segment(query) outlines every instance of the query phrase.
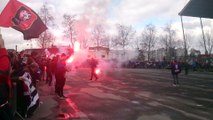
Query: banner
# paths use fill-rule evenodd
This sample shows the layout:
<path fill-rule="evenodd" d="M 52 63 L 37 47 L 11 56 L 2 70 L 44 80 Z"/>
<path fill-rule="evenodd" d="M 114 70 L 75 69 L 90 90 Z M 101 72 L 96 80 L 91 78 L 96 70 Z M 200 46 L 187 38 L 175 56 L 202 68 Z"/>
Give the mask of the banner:
<path fill-rule="evenodd" d="M 27 40 L 34 38 L 38 38 L 40 34 L 46 30 L 47 28 L 40 18 L 32 9 L 20 2 L 16 0 L 10 0 L 7 4 L 5 8 L 3 10 L 0 16 L 0 26 L 5 27 L 11 27 L 23 33 L 24 39 Z"/>

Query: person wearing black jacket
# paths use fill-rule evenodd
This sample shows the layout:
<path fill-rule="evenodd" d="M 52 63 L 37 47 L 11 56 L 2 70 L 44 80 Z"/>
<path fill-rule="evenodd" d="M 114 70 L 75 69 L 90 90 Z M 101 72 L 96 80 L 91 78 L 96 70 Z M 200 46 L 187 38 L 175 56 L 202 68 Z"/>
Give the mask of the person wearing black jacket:
<path fill-rule="evenodd" d="M 65 74 L 67 70 L 66 68 L 66 64 L 67 56 L 63 53 L 59 58 L 57 62 L 55 74 L 56 81 L 55 88 L 55 92 L 60 98 L 61 99 L 67 98 L 64 96 L 63 89 L 65 84 L 66 78 L 65 79 Z"/>
<path fill-rule="evenodd" d="M 178 74 L 181 73 L 181 67 L 176 60 L 173 60 L 171 64 L 171 73 L 173 77 L 173 86 L 179 85 Z"/>
<path fill-rule="evenodd" d="M 92 80 L 94 75 L 96 81 L 98 79 L 97 75 L 95 71 L 97 67 L 98 63 L 98 61 L 96 59 L 92 58 L 91 59 L 90 63 L 91 71 L 91 75 L 90 80 Z"/>

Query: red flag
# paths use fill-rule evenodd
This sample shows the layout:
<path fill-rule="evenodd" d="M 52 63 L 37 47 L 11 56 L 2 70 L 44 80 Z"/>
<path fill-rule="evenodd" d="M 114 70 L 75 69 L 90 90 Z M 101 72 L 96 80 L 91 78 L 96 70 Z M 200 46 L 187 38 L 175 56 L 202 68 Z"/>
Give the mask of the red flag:
<path fill-rule="evenodd" d="M 46 30 L 47 28 L 40 18 L 32 9 L 20 2 L 16 0 L 10 0 L 7 4 L 5 8 L 3 10 L 0 16 L 0 26 L 5 27 L 11 27 L 23 33 L 25 41 L 26 40 L 33 38 L 38 38 L 40 34 Z"/>

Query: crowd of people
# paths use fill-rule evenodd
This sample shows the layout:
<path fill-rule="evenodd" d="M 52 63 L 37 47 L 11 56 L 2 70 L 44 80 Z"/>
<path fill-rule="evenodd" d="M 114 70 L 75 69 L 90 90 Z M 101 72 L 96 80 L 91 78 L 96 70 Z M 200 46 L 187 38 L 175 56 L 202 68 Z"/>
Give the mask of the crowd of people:
<path fill-rule="evenodd" d="M 15 51 L 8 52 L 4 46 L 4 42 L 1 38 L 0 43 L 0 94 L 0 120 L 14 120 L 13 116 L 18 113 L 22 118 L 31 117 L 36 109 L 37 109 L 40 103 L 39 95 L 38 90 L 39 87 L 37 83 L 40 81 L 44 81 L 47 85 L 52 86 L 54 81 L 56 95 L 61 99 L 67 98 L 64 95 L 63 90 L 65 83 L 66 77 L 65 79 L 65 74 L 67 70 L 66 67 L 66 59 L 70 56 L 63 53 L 55 56 L 51 58 L 44 56 L 40 56 L 37 52 L 33 52 L 29 55 L 27 55 L 22 52 L 19 53 Z"/>
<path fill-rule="evenodd" d="M 40 104 L 39 94 L 38 90 L 40 86 L 39 82 L 46 83 L 46 85 L 55 87 L 55 93 L 59 99 L 63 99 L 67 97 L 64 94 L 64 88 L 66 79 L 65 74 L 68 70 L 66 65 L 67 61 L 72 54 L 72 52 L 65 53 L 61 53 L 51 57 L 35 52 L 31 52 L 31 54 L 26 54 L 23 52 L 18 52 L 14 50 L 12 51 L 7 51 L 4 47 L 4 42 L 1 38 L 0 43 L 0 94 L 0 120 L 14 120 L 13 116 L 17 114 L 23 118 L 27 118 L 31 117 Z M 89 67 L 91 68 L 91 72 L 90 81 L 94 76 L 96 81 L 98 78 L 96 70 L 98 63 L 97 59 L 93 58 L 89 60 Z"/>
<path fill-rule="evenodd" d="M 146 68 L 151 69 L 171 69 L 171 65 L 170 67 L 171 61 L 139 61 L 129 60 L 131 61 L 124 62 L 122 65 L 122 67 L 127 68 L 139 68 L 148 69 Z M 202 70 L 205 71 L 213 71 L 213 60 L 209 60 L 203 61 L 198 62 L 197 60 L 188 60 L 188 62 L 184 62 L 178 61 L 180 65 L 182 68 L 194 71 Z"/>
<path fill-rule="evenodd" d="M 44 81 L 49 86 L 55 85 L 55 92 L 57 96 L 61 99 L 66 98 L 63 91 L 65 84 L 66 79 L 65 74 L 68 70 L 66 67 L 66 61 L 72 54 L 68 54 L 62 53 L 50 58 L 45 55 L 41 55 L 36 52 L 31 52 L 31 54 L 25 54 L 22 52 L 18 53 L 17 51 L 12 51 L 8 52 L 4 46 L 4 40 L 0 39 L 0 94 L 0 120 L 13 120 L 13 115 L 14 117 L 16 111 L 22 118 L 31 117 L 34 112 L 38 107 L 40 103 L 39 94 L 37 89 L 40 87 L 36 84 L 40 81 Z M 173 77 L 173 86 L 179 85 L 178 74 L 181 72 L 183 65 L 185 69 L 185 75 L 189 65 L 189 64 L 178 63 L 175 59 L 171 62 L 143 62 L 129 61 L 123 64 L 122 63 L 122 67 L 133 68 L 156 68 L 160 69 L 163 68 L 167 68 L 171 69 L 171 73 Z M 91 73 L 90 80 L 97 80 L 98 76 L 96 72 L 98 64 L 98 60 L 92 57 L 91 59 L 87 61 L 87 65 L 91 68 Z M 13 102 L 16 104 L 17 108 L 14 108 Z M 12 89 L 15 89 L 15 93 L 12 92 Z M 19 96 L 13 99 L 14 95 Z M 196 67 L 193 63 L 192 67 Z"/>

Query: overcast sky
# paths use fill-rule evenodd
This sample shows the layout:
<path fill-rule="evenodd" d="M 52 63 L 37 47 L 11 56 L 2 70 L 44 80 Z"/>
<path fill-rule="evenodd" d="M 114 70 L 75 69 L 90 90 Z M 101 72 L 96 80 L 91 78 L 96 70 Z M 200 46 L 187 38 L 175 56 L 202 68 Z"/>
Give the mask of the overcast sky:
<path fill-rule="evenodd" d="M 61 24 L 62 15 L 65 13 L 70 14 L 76 14 L 79 20 L 85 21 L 83 22 L 78 22 L 82 25 L 79 26 L 87 26 L 82 28 L 79 27 L 79 30 L 83 32 L 85 28 L 89 29 L 91 27 L 96 24 L 102 24 L 106 25 L 108 32 L 113 34 L 113 31 L 115 24 L 120 23 L 118 24 L 131 25 L 139 32 L 143 31 L 144 26 L 148 24 L 153 24 L 159 28 L 161 28 L 167 23 L 172 22 L 173 26 L 178 32 L 179 35 L 181 35 L 181 25 L 180 18 L 178 14 L 187 3 L 190 0 L 18 0 L 21 2 L 32 8 L 36 12 L 38 13 L 40 9 L 44 2 L 46 2 L 51 11 L 55 16 L 56 20 L 56 24 L 60 26 Z M 29 47 L 29 42 L 26 42 L 23 38 L 22 33 L 16 31 L 11 28 L 1 28 L 1 32 L 5 41 L 7 48 L 15 48 L 15 45 L 18 45 L 18 50 Z M 188 33 L 192 33 L 197 35 L 200 31 L 199 18 L 194 18 L 184 17 L 184 23 Z M 0 0 L 0 12 L 1 12 L 9 0 Z M 212 24 L 210 20 L 204 20 L 204 26 L 207 27 L 211 26 Z"/>

